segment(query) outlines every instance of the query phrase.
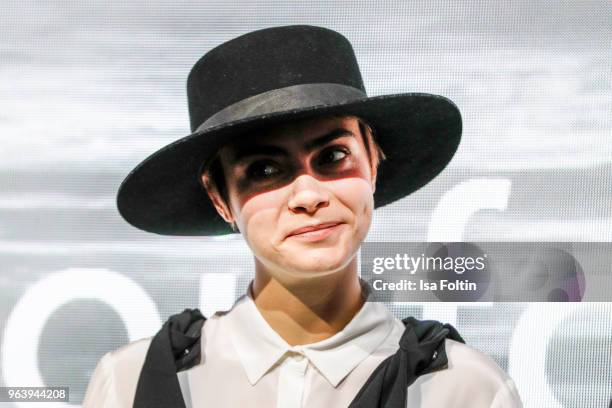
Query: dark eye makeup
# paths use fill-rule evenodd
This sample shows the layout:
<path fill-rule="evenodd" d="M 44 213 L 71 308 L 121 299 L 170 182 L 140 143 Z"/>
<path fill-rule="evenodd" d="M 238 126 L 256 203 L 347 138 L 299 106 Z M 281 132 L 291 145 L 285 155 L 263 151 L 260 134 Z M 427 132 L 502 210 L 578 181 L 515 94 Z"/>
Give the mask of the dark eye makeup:
<path fill-rule="evenodd" d="M 350 155 L 350 150 L 343 146 L 332 146 L 332 147 L 323 151 L 320 155 L 318 159 L 318 164 L 322 165 L 339 163 L 340 162 Z M 340 155 L 336 154 L 340 152 Z"/>
<path fill-rule="evenodd" d="M 256 181 L 271 179 L 282 173 L 282 166 L 274 160 L 268 159 L 264 159 L 260 160 L 256 160 L 248 166 L 245 173 L 247 178 L 251 180 Z M 351 153 L 347 147 L 340 145 L 335 145 L 325 149 L 317 156 L 316 161 L 317 166 L 326 167 L 332 167 L 339 164 L 345 160 Z"/>
<path fill-rule="evenodd" d="M 279 172 L 279 167 L 274 161 L 270 160 L 258 160 L 249 165 L 246 171 L 247 178 L 254 180 L 266 179 L 271 177 Z"/>

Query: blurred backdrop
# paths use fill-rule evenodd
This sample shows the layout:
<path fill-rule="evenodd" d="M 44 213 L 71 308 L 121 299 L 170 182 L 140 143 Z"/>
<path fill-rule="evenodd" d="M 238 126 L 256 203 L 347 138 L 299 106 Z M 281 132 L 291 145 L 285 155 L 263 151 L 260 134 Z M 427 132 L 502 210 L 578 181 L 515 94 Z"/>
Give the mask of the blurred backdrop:
<path fill-rule="evenodd" d="M 142 232 L 123 222 L 115 207 L 115 192 L 127 173 L 153 151 L 189 133 L 185 88 L 187 73 L 198 58 L 217 44 L 249 31 L 276 25 L 311 24 L 338 30 L 352 41 L 369 95 L 406 92 L 428 92 L 450 97 L 462 111 L 465 129 L 459 151 L 445 172 L 418 192 L 376 212 L 368 241 L 612 241 L 612 204 L 611 79 L 612 9 L 608 1 L 310 1 L 64 1 L 3 0 L 0 18 L 0 386 L 69 385 L 72 405 L 79 406 L 94 365 L 104 353 L 139 338 L 153 335 L 167 316 L 198 305 L 206 315 L 230 307 L 252 278 L 253 260 L 242 238 L 164 237 Z M 493 357 L 515 380 L 526 407 L 606 407 L 612 396 L 612 303 L 564 304 L 416 304 L 387 302 L 397 317 L 437 318 L 454 323 L 468 343 Z"/>

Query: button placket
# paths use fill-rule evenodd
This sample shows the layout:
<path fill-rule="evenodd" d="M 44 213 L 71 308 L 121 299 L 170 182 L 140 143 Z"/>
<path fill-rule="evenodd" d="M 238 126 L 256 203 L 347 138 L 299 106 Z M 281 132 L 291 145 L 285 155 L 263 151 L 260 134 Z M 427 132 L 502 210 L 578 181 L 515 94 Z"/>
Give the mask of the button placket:
<path fill-rule="evenodd" d="M 297 354 L 291 358 L 291 364 L 295 370 L 297 372 L 302 376 L 304 376 L 307 368 L 308 362 L 304 355 L 300 354 Z"/>
<path fill-rule="evenodd" d="M 281 367 L 277 402 L 277 408 L 301 408 L 302 404 L 302 399 L 305 386 L 305 376 L 308 364 L 308 359 L 302 354 L 293 350 L 286 357 Z"/>

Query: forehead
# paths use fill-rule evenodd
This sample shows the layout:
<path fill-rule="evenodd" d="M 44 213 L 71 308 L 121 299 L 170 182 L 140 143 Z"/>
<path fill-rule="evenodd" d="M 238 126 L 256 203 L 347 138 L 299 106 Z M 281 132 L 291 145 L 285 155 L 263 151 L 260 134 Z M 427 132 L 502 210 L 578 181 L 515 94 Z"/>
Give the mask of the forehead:
<path fill-rule="evenodd" d="M 221 149 L 220 154 L 224 161 L 232 163 L 240 160 L 250 153 L 267 151 L 258 148 L 264 146 L 270 147 L 274 146 L 287 149 L 293 148 L 297 149 L 310 150 L 342 136 L 350 136 L 360 139 L 359 120 L 354 116 L 328 116 L 311 119 L 298 120 L 279 124 L 257 131 L 247 137 L 241 138 L 238 142 L 227 145 Z M 269 152 L 275 152 L 272 148 Z"/>

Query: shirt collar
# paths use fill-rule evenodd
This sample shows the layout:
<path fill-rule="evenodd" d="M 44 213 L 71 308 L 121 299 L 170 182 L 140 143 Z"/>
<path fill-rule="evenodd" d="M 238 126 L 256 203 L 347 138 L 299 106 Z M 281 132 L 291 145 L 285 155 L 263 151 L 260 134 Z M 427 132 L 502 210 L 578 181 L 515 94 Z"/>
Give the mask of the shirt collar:
<path fill-rule="evenodd" d="M 256 307 L 252 296 L 251 281 L 246 294 L 240 297 L 226 317 L 231 329 L 230 340 L 251 384 L 255 385 L 263 375 L 279 361 L 287 351 L 301 351 L 334 388 L 357 366 L 357 365 L 376 350 L 392 331 L 395 318 L 382 303 L 367 301 L 347 325 L 342 330 L 331 337 L 318 342 L 305 345 L 291 346 L 277 333 L 272 329 Z M 368 283 L 360 279 L 366 298 L 370 298 L 371 290 Z"/>

